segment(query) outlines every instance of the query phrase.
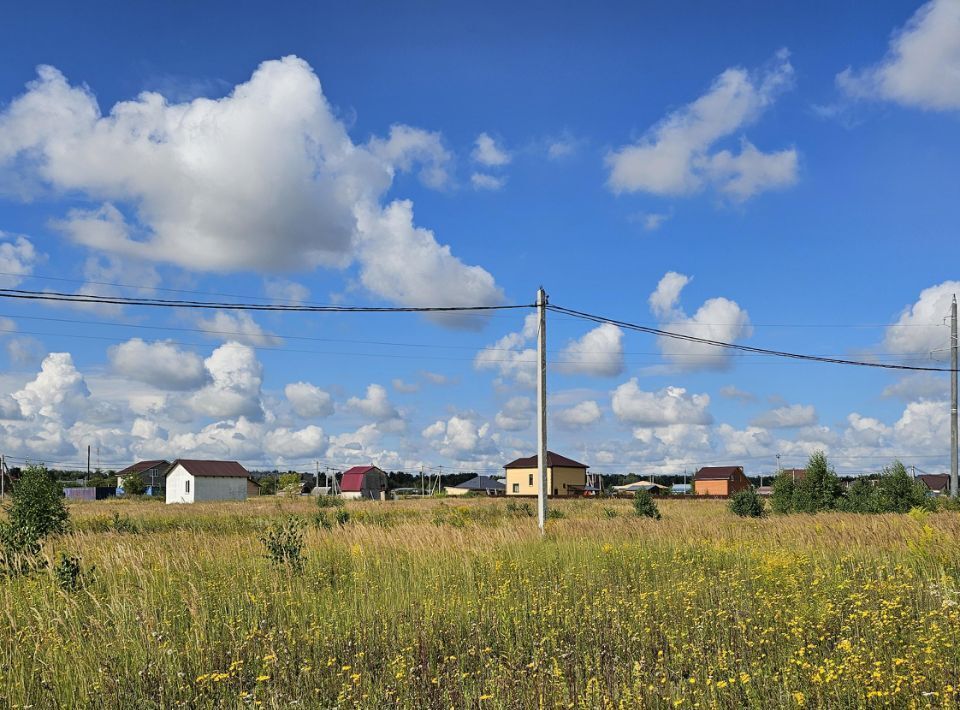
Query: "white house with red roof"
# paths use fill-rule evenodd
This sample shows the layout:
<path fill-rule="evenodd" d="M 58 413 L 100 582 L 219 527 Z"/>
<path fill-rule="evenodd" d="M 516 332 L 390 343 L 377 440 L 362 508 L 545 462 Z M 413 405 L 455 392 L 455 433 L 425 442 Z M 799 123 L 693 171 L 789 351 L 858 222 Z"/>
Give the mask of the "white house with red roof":
<path fill-rule="evenodd" d="M 387 487 L 387 477 L 385 472 L 375 466 L 356 466 L 349 469 L 342 474 L 340 485 L 340 497 L 347 499 L 365 499 L 384 500 Z"/>
<path fill-rule="evenodd" d="M 234 461 L 199 460 L 177 459 L 171 466 L 166 476 L 166 503 L 191 503 L 195 502 L 245 500 L 251 491 L 259 491 L 259 485 L 251 479 L 248 471 L 240 464 Z"/>

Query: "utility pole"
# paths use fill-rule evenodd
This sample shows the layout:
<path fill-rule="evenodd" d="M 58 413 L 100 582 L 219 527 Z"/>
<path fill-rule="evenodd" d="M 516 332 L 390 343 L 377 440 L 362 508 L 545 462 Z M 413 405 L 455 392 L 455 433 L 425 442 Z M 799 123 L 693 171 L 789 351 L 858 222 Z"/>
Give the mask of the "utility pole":
<path fill-rule="evenodd" d="M 425 493 L 424 484 L 424 468 L 422 464 L 420 466 L 420 473 L 421 493 L 421 497 L 423 497 Z"/>
<path fill-rule="evenodd" d="M 537 349 L 538 359 L 538 374 L 537 383 L 538 405 L 538 423 L 537 427 L 538 439 L 538 524 L 542 535 L 545 531 L 547 511 L 547 458 L 548 454 L 547 443 L 547 419 L 546 354 L 546 316 L 547 294 L 541 286 L 537 293 L 538 329 Z"/>
<path fill-rule="evenodd" d="M 5 483 L 7 472 L 7 467 L 5 461 L 5 456 L 0 453 L 0 500 L 5 499 Z"/>
<path fill-rule="evenodd" d="M 950 493 L 953 498 L 957 498 L 958 494 L 958 368 L 958 335 L 957 312 L 957 301 L 955 293 L 952 298 L 951 311 L 951 414 L 951 456 Z"/>
<path fill-rule="evenodd" d="M 84 482 L 85 486 L 89 483 L 90 473 L 90 463 L 91 447 L 92 446 L 88 445 L 87 450 L 87 458 L 86 477 Z"/>

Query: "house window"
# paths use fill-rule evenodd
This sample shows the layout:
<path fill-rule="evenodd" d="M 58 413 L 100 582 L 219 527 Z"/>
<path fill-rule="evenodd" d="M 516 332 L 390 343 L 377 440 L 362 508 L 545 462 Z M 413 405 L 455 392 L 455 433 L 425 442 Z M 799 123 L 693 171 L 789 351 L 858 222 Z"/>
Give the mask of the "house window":
<path fill-rule="evenodd" d="M 188 495 L 190 492 L 190 481 L 188 478 L 185 482 L 185 491 Z"/>
<path fill-rule="evenodd" d="M 512 492 L 515 493 L 519 493 L 519 483 L 513 483 L 512 486 Z"/>
<path fill-rule="evenodd" d="M 533 474 L 529 474 L 528 479 L 528 484 L 529 486 L 533 486 Z"/>

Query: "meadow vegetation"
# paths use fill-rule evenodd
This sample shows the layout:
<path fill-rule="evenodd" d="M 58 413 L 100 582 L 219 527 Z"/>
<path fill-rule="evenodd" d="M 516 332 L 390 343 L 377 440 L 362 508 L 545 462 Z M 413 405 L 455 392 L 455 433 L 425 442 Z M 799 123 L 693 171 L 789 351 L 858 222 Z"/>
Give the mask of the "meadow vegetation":
<path fill-rule="evenodd" d="M 152 501 L 116 500 L 70 504 L 70 531 L 42 539 L 46 568 L 0 580 L 0 706 L 101 708 L 340 707 L 377 708 L 892 707 L 956 707 L 960 694 L 960 514 L 913 509 L 909 514 L 865 515 L 843 512 L 738 518 L 722 500 L 658 500 L 660 519 L 635 514 L 632 500 L 557 500 L 545 539 L 540 538 L 532 505 L 488 499 L 355 502 L 324 509 L 308 498 L 270 497 L 235 503 L 166 506 Z"/>

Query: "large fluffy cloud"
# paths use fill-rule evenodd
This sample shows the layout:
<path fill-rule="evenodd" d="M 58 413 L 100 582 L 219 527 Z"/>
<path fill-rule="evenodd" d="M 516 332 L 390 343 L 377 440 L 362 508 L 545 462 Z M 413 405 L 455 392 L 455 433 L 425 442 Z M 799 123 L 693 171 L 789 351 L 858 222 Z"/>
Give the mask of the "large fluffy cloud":
<path fill-rule="evenodd" d="M 190 398 L 190 404 L 199 414 L 220 418 L 244 417 L 253 421 L 259 421 L 263 416 L 261 399 L 262 367 L 252 347 L 236 342 L 228 342 L 214 350 L 203 362 L 212 380 Z"/>
<path fill-rule="evenodd" d="M 422 434 L 438 452 L 457 461 L 476 460 L 481 457 L 496 454 L 498 450 L 495 443 L 489 436 L 490 428 L 489 424 L 480 424 L 471 417 L 460 415 L 455 415 L 446 420 L 439 420 L 423 430 Z"/>
<path fill-rule="evenodd" d="M 656 392 L 645 391 L 640 389 L 637 378 L 632 378 L 614 389 L 611 402 L 613 411 L 620 421 L 639 427 L 655 427 L 679 424 L 710 424 L 713 418 L 708 411 L 710 399 L 709 394 L 696 394 L 688 395 L 686 389 L 679 387 L 667 387 Z"/>
<path fill-rule="evenodd" d="M 534 403 L 530 397 L 520 396 L 509 399 L 495 416 L 495 423 L 498 428 L 505 431 L 521 431 L 527 429 L 533 422 Z"/>
<path fill-rule="evenodd" d="M 610 324 L 602 324 L 587 333 L 581 338 L 570 342 L 559 355 L 557 367 L 559 371 L 569 374 L 583 374 L 599 376 L 619 376 L 624 370 L 622 338 L 624 333 L 618 326 Z"/>
<path fill-rule="evenodd" d="M 877 64 L 860 71 L 848 68 L 837 76 L 837 84 L 852 97 L 889 100 L 906 106 L 935 110 L 960 110 L 960 4 L 955 0 L 932 0 L 917 10 L 904 27 L 894 33 L 886 56 Z"/>
<path fill-rule="evenodd" d="M 79 197 L 86 202 L 68 213 L 58 225 L 73 241 L 105 252 L 180 265 L 193 270 L 301 270 L 318 266 L 343 267 L 357 259 L 363 282 L 370 292 L 404 305 L 490 304 L 502 300 L 502 293 L 486 270 L 462 264 L 426 230 L 413 226 L 411 204 L 402 200 L 383 207 L 380 202 L 397 172 L 421 166 L 421 178 L 433 186 L 444 183 L 447 154 L 436 135 L 405 126 L 392 126 L 389 137 L 355 145 L 331 108 L 310 65 L 295 56 L 261 63 L 250 79 L 222 98 L 173 103 L 151 91 L 117 104 L 104 115 L 89 89 L 71 84 L 55 67 L 39 67 L 39 77 L 0 114 L 0 168 L 16 171 L 21 180 Z M 456 325 L 477 323 L 474 319 L 450 323 Z"/>
<path fill-rule="evenodd" d="M 501 378 L 513 380 L 516 384 L 526 387 L 535 387 L 536 381 L 537 350 L 529 345 L 536 337 L 538 328 L 538 320 L 535 312 L 526 316 L 520 331 L 507 334 L 492 345 L 481 350 L 474 359 L 474 367 L 479 370 L 493 370 L 499 372 Z"/>
<path fill-rule="evenodd" d="M 35 379 L 29 382 L 20 390 L 14 393 L 13 397 L 19 405 L 22 415 L 26 418 L 41 417 L 62 422 L 68 426 L 78 418 L 86 407 L 90 393 L 83 376 L 76 368 L 69 353 L 62 352 L 50 354 L 43 360 L 40 371 Z"/>
<path fill-rule="evenodd" d="M 667 272 L 649 298 L 650 309 L 661 322 L 663 329 L 684 335 L 724 342 L 734 342 L 752 334 L 748 313 L 734 301 L 721 297 L 711 298 L 704 302 L 692 316 L 688 316 L 678 304 L 681 292 L 690 280 L 688 276 L 674 272 Z M 664 357 L 678 367 L 685 369 L 723 370 L 731 365 L 731 353 L 728 349 L 661 336 L 657 342 Z"/>
<path fill-rule="evenodd" d="M 183 351 L 170 342 L 162 341 L 148 343 L 137 337 L 121 344 L 113 346 L 108 350 L 108 356 L 114 371 L 130 379 L 150 384 L 163 390 L 191 390 L 200 386 L 209 378 L 202 359 L 194 353 Z"/>
<path fill-rule="evenodd" d="M 942 361 L 949 355 L 946 349 L 949 345 L 949 319 L 952 297 L 960 292 L 960 281 L 948 281 L 925 289 L 921 292 L 917 301 L 903 310 L 895 324 L 887 328 L 884 339 L 884 346 L 889 352 L 907 356 L 912 355 L 926 360 L 932 355 Z"/>
<path fill-rule="evenodd" d="M 308 418 L 326 417 L 334 413 L 333 399 L 329 393 L 310 383 L 300 381 L 286 385 L 284 391 L 286 398 L 290 403 L 295 413 L 302 417 Z"/>
<path fill-rule="evenodd" d="M 593 400 L 586 400 L 570 407 L 561 409 L 556 412 L 554 416 L 556 421 L 560 426 L 571 429 L 576 429 L 585 427 L 595 423 L 601 419 L 602 413 L 597 402 Z"/>
<path fill-rule="evenodd" d="M 362 414 L 367 417 L 379 422 L 390 420 L 396 420 L 400 418 L 400 414 L 396 408 L 390 401 L 386 388 L 373 382 L 367 388 L 365 397 L 350 397 L 346 404 L 347 408 Z"/>
<path fill-rule="evenodd" d="M 796 179 L 798 156 L 793 148 L 769 153 L 762 152 L 742 138 L 739 153 L 715 149 L 715 144 L 756 120 L 792 82 L 793 70 L 786 51 L 781 51 L 772 65 L 764 71 L 751 73 L 741 68 L 731 68 L 720 74 L 706 93 L 688 105 L 670 114 L 653 127 L 636 143 L 618 148 L 607 155 L 606 162 L 610 171 L 608 185 L 613 192 L 645 192 L 661 195 L 683 195 L 697 192 L 709 185 L 735 200 L 744 200 L 762 191 L 791 185 Z"/>

